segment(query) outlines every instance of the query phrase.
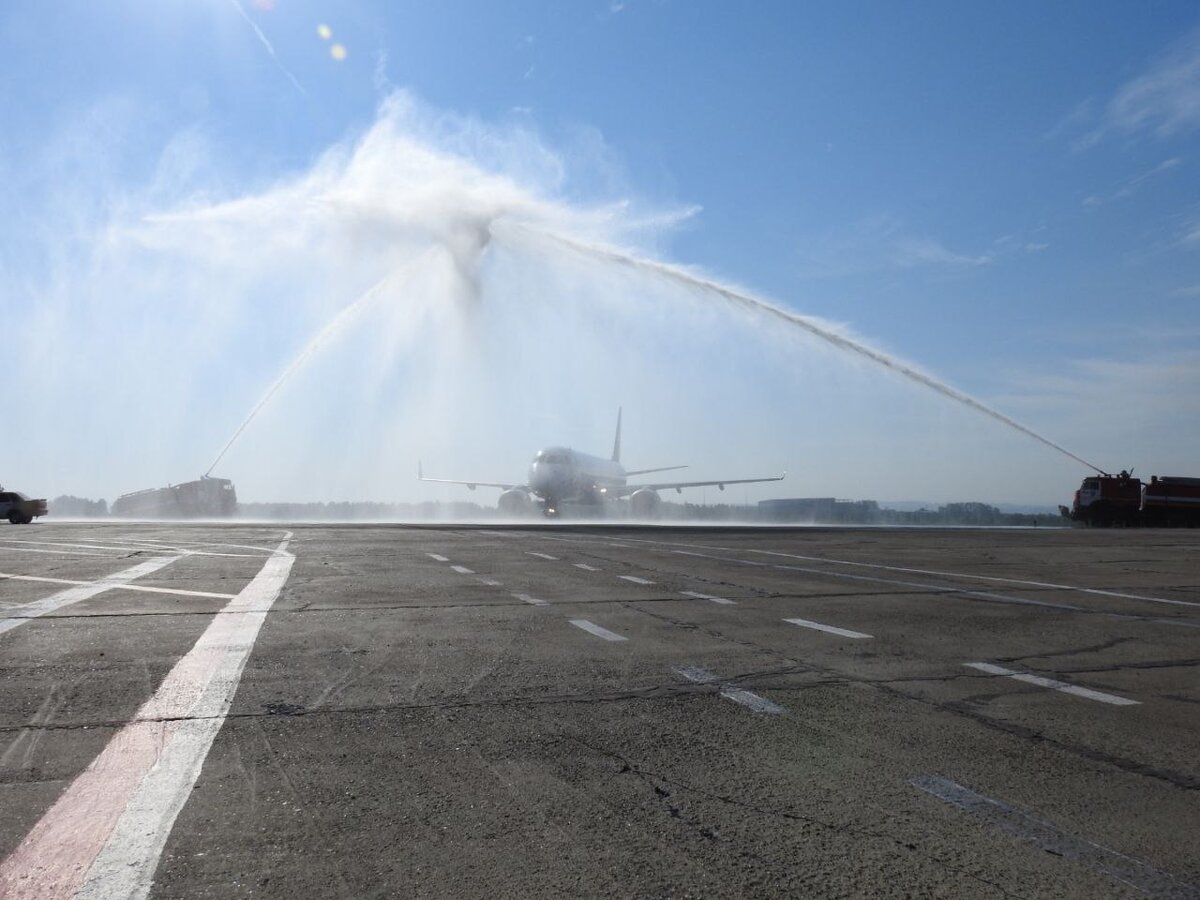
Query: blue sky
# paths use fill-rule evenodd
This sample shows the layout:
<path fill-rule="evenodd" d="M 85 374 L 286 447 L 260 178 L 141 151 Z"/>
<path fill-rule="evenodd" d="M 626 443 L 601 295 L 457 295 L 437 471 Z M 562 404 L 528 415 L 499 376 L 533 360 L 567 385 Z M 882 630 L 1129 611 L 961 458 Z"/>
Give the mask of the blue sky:
<path fill-rule="evenodd" d="M 94 261 L 114 221 L 265 192 L 371 128 L 383 100 L 399 90 L 420 104 L 424 122 L 448 117 L 510 177 L 529 179 L 557 203 L 590 209 L 627 200 L 630 218 L 660 216 L 675 223 L 639 237 L 640 251 L 703 269 L 761 292 L 793 310 L 838 322 L 1107 467 L 1200 475 L 1200 139 L 1200 14 L 1193 3 L 830 4 L 681 2 L 477 2 L 324 4 L 299 0 L 187 0 L 39 3 L 14 0 L 0 10 L 1 203 L 0 310 L 10 322 L 37 323 L 39 342 L 54 344 L 56 316 L 33 313 L 84 258 Z M 938 497 L 937 466 L 907 485 L 837 476 L 794 492 L 881 496 L 1059 502 L 1082 471 L 997 440 L 995 466 L 1034 466 L 1034 487 L 990 484 L 975 497 L 960 496 L 978 470 Z M 88 468 L 70 455 L 56 454 L 57 473 L 33 450 L 8 447 L 4 479 L 112 496 L 140 475 L 60 477 L 62 468 Z M 234 422 L 304 338 L 299 324 L 233 392 L 189 401 L 229 410 Z M 7 397 L 8 406 L 39 416 L 83 378 L 58 359 L 58 374 Z M 122 292 L 129 261 L 103 267 L 112 281 L 88 286 L 95 306 Z M 606 410 L 564 436 L 594 443 L 611 428 Z M 764 464 L 797 465 L 794 452 L 763 453 Z M 769 373 L 771 397 L 786 407 L 788 394 Z M 178 439 L 213 443 L 207 431 Z M 61 439 L 51 414 L 43 429 Z M 482 462 L 467 454 L 455 466 Z"/>

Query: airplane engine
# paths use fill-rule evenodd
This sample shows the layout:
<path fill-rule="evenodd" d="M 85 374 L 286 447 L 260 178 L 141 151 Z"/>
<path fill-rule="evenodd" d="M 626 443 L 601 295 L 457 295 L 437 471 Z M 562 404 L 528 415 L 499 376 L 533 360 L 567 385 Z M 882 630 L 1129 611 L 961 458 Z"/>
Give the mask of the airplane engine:
<path fill-rule="evenodd" d="M 630 497 L 630 506 L 632 514 L 635 518 L 653 518 L 657 516 L 661 501 L 657 491 L 646 489 L 641 489 L 634 492 Z"/>
<path fill-rule="evenodd" d="M 501 514 L 512 516 L 525 516 L 531 514 L 533 507 L 533 502 L 528 492 L 517 488 L 513 488 L 503 492 L 498 499 L 498 509 Z"/>

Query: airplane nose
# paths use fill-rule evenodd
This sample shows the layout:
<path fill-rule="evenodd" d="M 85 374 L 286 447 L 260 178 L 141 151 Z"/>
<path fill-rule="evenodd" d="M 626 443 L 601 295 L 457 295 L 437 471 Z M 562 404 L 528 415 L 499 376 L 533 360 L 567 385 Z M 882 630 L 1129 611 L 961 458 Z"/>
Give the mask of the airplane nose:
<path fill-rule="evenodd" d="M 531 481 L 531 487 L 540 492 L 553 489 L 559 479 L 558 467 L 544 462 L 534 463 Z"/>

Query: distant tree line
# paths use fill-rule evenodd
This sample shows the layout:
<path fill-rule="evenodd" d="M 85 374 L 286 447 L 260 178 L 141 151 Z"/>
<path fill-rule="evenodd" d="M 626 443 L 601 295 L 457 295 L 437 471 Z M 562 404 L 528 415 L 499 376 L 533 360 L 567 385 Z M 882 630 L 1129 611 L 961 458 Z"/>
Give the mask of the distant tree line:
<path fill-rule="evenodd" d="M 482 519 L 494 516 L 496 511 L 471 502 L 445 502 L 393 503 L 366 501 L 335 501 L 329 502 L 239 502 L 237 516 L 246 519 L 329 520 L 398 520 L 403 521 L 429 519 Z"/>
<path fill-rule="evenodd" d="M 72 518 L 81 517 L 102 517 L 108 515 L 108 505 L 105 499 L 93 500 L 67 495 L 62 495 L 48 501 L 48 511 L 51 516 L 56 516 Z"/>

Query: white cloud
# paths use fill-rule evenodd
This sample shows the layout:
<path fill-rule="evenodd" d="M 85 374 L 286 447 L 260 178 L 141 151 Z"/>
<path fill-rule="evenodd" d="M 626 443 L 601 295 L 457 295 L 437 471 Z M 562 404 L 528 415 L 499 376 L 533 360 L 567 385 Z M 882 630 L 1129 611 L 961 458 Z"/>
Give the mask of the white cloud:
<path fill-rule="evenodd" d="M 1143 473 L 1197 475 L 1194 449 L 1200 441 L 1200 353 L 1187 350 L 1171 351 L 1162 340 L 1144 342 L 1137 356 L 1071 359 L 1055 369 L 1021 373 L 1013 378 L 1014 390 L 1010 395 L 992 399 L 998 406 L 1033 421 L 1048 423 L 1043 427 L 1099 465 L 1115 470 L 1134 466 Z"/>
<path fill-rule="evenodd" d="M 952 251 L 937 239 L 927 237 L 903 238 L 895 242 L 893 260 L 902 267 L 910 267 L 922 265 L 942 265 L 955 267 L 966 266 L 976 266 L 989 264 L 994 260 L 990 254 L 971 255 Z"/>
<path fill-rule="evenodd" d="M 865 218 L 848 229 L 805 241 L 801 248 L 801 261 L 807 276 L 820 278 L 839 277 L 896 268 L 907 269 L 929 268 L 966 269 L 986 265 L 994 261 L 993 252 L 971 253 L 951 249 L 941 240 L 932 236 L 914 233 L 895 215 L 881 214 Z"/>
<path fill-rule="evenodd" d="M 1200 27 L 1170 47 L 1142 73 L 1126 82 L 1117 89 L 1097 117 L 1090 99 L 1081 104 L 1047 133 L 1047 137 L 1057 137 L 1086 126 L 1091 128 L 1074 142 L 1075 149 L 1087 149 L 1114 133 L 1130 135 L 1149 132 L 1160 138 L 1166 138 L 1200 128 Z"/>
<path fill-rule="evenodd" d="M 1129 179 L 1119 188 L 1110 195 L 1105 197 L 1093 194 L 1084 199 L 1083 206 L 1088 209 L 1094 209 L 1109 202 L 1126 199 L 1137 193 L 1149 181 L 1169 173 L 1181 165 L 1184 160 L 1180 157 L 1172 157 L 1164 160 L 1150 169 Z"/>

